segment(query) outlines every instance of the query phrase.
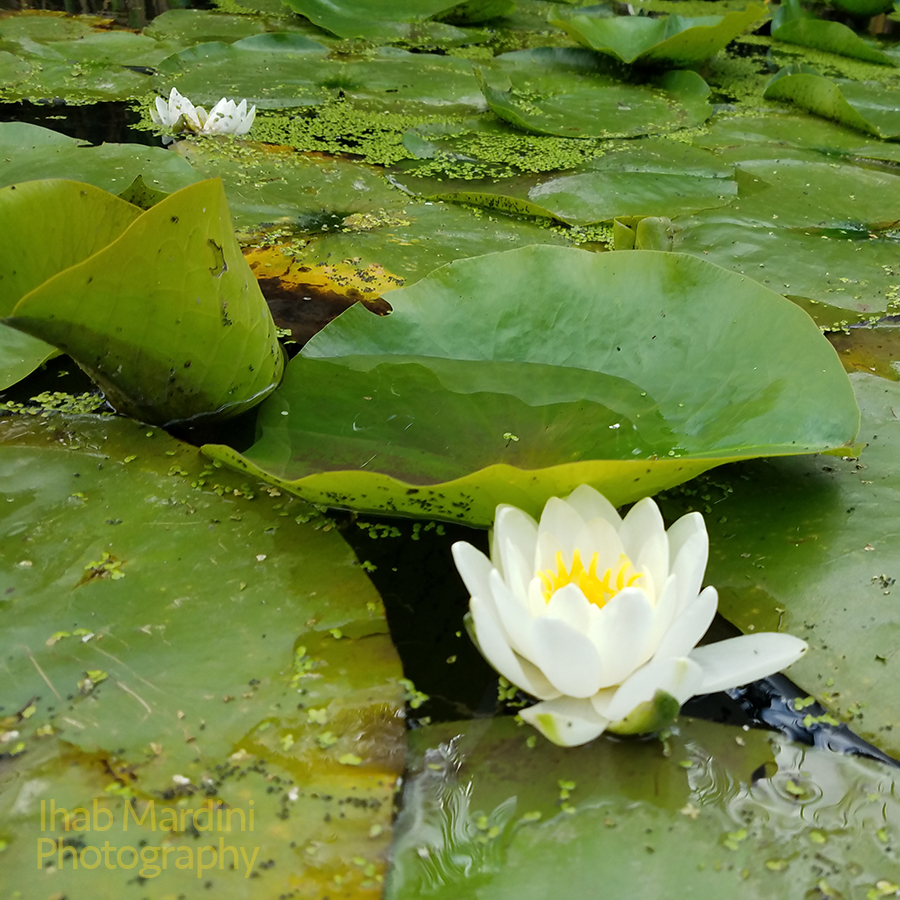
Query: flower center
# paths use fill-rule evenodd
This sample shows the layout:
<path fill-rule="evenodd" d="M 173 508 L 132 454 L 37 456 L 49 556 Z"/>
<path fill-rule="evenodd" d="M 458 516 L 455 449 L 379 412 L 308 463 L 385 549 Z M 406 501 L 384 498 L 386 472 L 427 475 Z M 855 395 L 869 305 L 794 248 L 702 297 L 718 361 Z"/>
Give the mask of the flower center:
<path fill-rule="evenodd" d="M 556 591 L 569 584 L 575 584 L 582 592 L 589 602 L 601 608 L 614 596 L 626 587 L 634 585 L 641 577 L 640 573 L 635 572 L 630 559 L 623 553 L 616 564 L 598 577 L 597 570 L 598 556 L 596 552 L 592 555 L 588 569 L 584 568 L 577 548 L 574 552 L 571 566 L 567 571 L 561 551 L 556 554 L 556 571 L 548 569 L 538 573 L 543 585 L 543 596 L 548 602 Z"/>

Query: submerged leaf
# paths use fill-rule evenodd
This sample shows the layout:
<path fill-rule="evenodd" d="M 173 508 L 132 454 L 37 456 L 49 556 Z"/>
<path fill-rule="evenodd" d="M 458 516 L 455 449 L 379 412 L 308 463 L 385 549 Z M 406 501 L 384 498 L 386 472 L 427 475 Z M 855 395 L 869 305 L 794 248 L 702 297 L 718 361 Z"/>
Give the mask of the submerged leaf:
<path fill-rule="evenodd" d="M 618 506 L 682 481 L 725 461 L 762 455 L 788 455 L 847 445 L 855 435 L 859 417 L 849 384 L 831 348 L 805 314 L 756 283 L 685 255 L 647 252 L 603 254 L 543 245 L 447 264 L 415 285 L 389 294 L 393 314 L 382 319 L 357 306 L 322 330 L 289 365 L 284 385 L 260 410 L 261 439 L 243 456 L 219 445 L 205 448 L 209 454 L 274 481 L 316 502 L 489 524 L 500 501 L 537 513 L 550 496 L 566 494 L 583 481 L 595 485 Z"/>
<path fill-rule="evenodd" d="M 160 423 L 228 418 L 256 404 L 277 386 L 283 367 L 283 354 L 264 300 L 236 242 L 221 182 L 210 179 L 174 193 L 145 212 L 87 185 L 65 181 L 30 182 L 0 190 L 0 206 L 11 221 L 42 221 L 45 241 L 48 221 L 57 233 L 49 245 L 53 248 L 71 233 L 71 209 L 84 210 L 82 217 L 101 234 L 89 247 L 79 238 L 74 250 L 47 258 L 43 252 L 22 282 L 14 284 L 5 323 L 67 351 L 95 380 L 118 410 L 145 421 Z M 3 246 L 3 272 L 21 271 L 15 247 Z"/>

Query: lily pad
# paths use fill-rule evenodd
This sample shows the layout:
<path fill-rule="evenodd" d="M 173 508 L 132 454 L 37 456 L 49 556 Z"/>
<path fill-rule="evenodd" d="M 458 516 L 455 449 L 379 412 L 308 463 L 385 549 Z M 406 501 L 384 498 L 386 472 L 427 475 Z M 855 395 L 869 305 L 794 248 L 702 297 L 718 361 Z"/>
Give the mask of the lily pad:
<path fill-rule="evenodd" d="M 192 168 L 174 155 L 160 149 L 129 144 L 104 144 L 98 147 L 88 147 L 81 142 L 50 130 L 24 123 L 0 123 L 0 188 L 19 182 L 55 177 L 87 182 L 108 191 L 122 194 L 139 177 L 146 177 L 146 183 L 157 190 L 171 192 L 199 180 Z M 0 389 L 11 386 L 59 351 L 44 342 L 0 323 Z M 35 248 L 43 247 L 47 240 L 46 222 L 31 220 L 26 228 L 36 229 L 28 232 Z M 0 298 L 0 315 L 8 315 L 12 309 L 14 296 L 4 291 Z M 17 221 L 7 224 L 13 234 L 23 226 Z M 95 226 L 85 221 L 79 226 L 91 232 Z"/>
<path fill-rule="evenodd" d="M 566 494 L 583 481 L 595 485 L 618 506 L 687 479 L 723 462 L 761 455 L 787 455 L 850 445 L 859 423 L 849 384 L 832 350 L 805 314 L 754 282 L 684 255 L 638 251 L 600 255 L 564 248 L 535 246 L 453 263 L 389 297 L 394 313 L 381 319 L 356 306 L 318 334 L 289 365 L 284 384 L 259 412 L 260 440 L 243 455 L 223 446 L 206 446 L 207 453 L 299 493 L 317 503 L 489 524 L 500 501 L 537 513 L 550 496 Z"/>
<path fill-rule="evenodd" d="M 343 539 L 299 502 L 247 484 L 209 465 L 195 449 L 145 425 L 114 417 L 28 418 L 2 420 L 4 512 L 0 556 L 3 583 L 4 677 L 0 694 L 3 771 L 0 777 L 4 888 L 29 896 L 35 888 L 35 861 L 43 850 L 40 891 L 74 896 L 87 885 L 99 895 L 139 900 L 149 892 L 192 895 L 199 876 L 222 898 L 278 897 L 303 884 L 303 897 L 333 897 L 336 876 L 356 898 L 376 898 L 389 836 L 394 782 L 404 766 L 401 668 L 391 645 L 380 600 Z M 111 864 L 87 872 L 105 842 L 113 847 Z"/>
<path fill-rule="evenodd" d="M 676 220 L 675 249 L 697 255 L 755 279 L 801 304 L 823 328 L 838 328 L 847 323 L 869 319 L 892 309 L 900 283 L 895 263 L 899 246 L 895 231 L 900 200 L 900 179 L 886 170 L 831 161 L 814 152 L 777 149 L 778 159 L 751 159 L 759 144 L 721 151 L 738 166 L 739 196 L 727 206 Z"/>
<path fill-rule="evenodd" d="M 271 35 L 263 34 L 229 43 L 218 41 L 199 44 L 171 56 L 159 65 L 152 84 L 159 94 L 167 95 L 172 85 L 196 104 L 210 104 L 225 96 L 243 98 L 263 108 L 267 106 L 283 108 L 318 104 L 331 95 L 331 91 L 322 85 L 322 58 L 328 54 L 328 48 L 307 36 L 288 34 Z"/>
<path fill-rule="evenodd" d="M 595 12 L 589 7 L 550 19 L 550 23 L 562 29 L 581 43 L 595 51 L 615 58 L 627 64 L 656 65 L 687 67 L 698 65 L 721 50 L 729 43 L 752 26 L 761 22 L 767 14 L 765 8 L 751 3 L 741 12 L 734 11 L 721 16 L 685 17 L 674 15 L 651 18 L 639 16 L 609 17 L 602 6 Z"/>
<path fill-rule="evenodd" d="M 735 159 L 734 153 L 748 158 L 754 154 L 760 157 L 767 152 L 776 159 L 786 147 L 816 151 L 828 157 L 847 157 L 900 162 L 900 145 L 867 138 L 854 129 L 798 110 L 792 111 L 768 110 L 759 115 L 716 118 L 708 123 L 704 134 L 694 137 L 692 143 L 696 146 L 728 153 Z M 748 143 L 758 145 L 751 150 Z"/>
<path fill-rule="evenodd" d="M 54 180 L 13 185 L 0 191 L 0 205 L 7 220 L 18 224 L 6 231 L 15 237 L 3 245 L 1 272 L 15 274 L 6 302 L 14 304 L 4 323 L 65 350 L 94 378 L 117 409 L 149 422 L 226 419 L 256 404 L 279 383 L 284 359 L 270 314 L 236 242 L 221 183 L 212 179 L 178 191 L 145 212 L 86 184 Z M 28 233 L 38 227 L 45 236 L 48 222 L 59 232 L 49 243 L 57 252 L 48 258 L 43 243 L 29 241 Z M 87 240 L 71 226 L 73 215 L 89 222 L 100 234 Z"/>
<path fill-rule="evenodd" d="M 458 20 L 470 24 L 492 18 L 508 9 L 509 4 L 490 0 L 472 0 L 462 3 L 452 0 L 393 0 L 388 6 L 379 0 L 284 0 L 287 6 L 319 26 L 343 38 L 394 39 L 410 37 L 410 23 L 421 23 L 437 14 L 460 10 Z"/>
<path fill-rule="evenodd" d="M 829 79 L 804 66 L 786 68 L 778 73 L 766 89 L 764 96 L 768 99 L 787 101 L 822 117 L 835 120 L 858 130 L 887 140 L 900 138 L 900 104 L 896 90 L 874 83 L 864 83 L 843 79 Z"/>
<path fill-rule="evenodd" d="M 711 548 L 707 579 L 720 590 L 719 611 L 745 631 L 779 628 L 808 640 L 812 650 L 791 669 L 792 678 L 836 716 L 849 721 L 854 731 L 896 757 L 900 752 L 900 699 L 892 686 L 897 682 L 899 618 L 896 599 L 900 592 L 900 535 L 895 514 L 900 497 L 900 421 L 900 386 L 895 362 L 891 372 L 891 352 L 878 354 L 893 381 L 860 371 L 850 375 L 863 416 L 860 438 L 866 444 L 858 458 L 816 457 L 804 460 L 755 463 L 715 477 L 704 493 L 716 500 L 714 517 L 707 517 Z M 692 499 L 674 496 L 666 514 L 674 514 Z M 852 359 L 853 335 L 847 338 L 840 356 Z"/>
<path fill-rule="evenodd" d="M 713 154 L 671 141 L 648 139 L 640 142 L 632 142 L 571 172 L 550 177 L 524 177 L 500 180 L 488 179 L 481 181 L 411 178 L 402 179 L 405 186 L 421 194 L 513 213 L 554 218 L 571 225 L 586 225 L 611 221 L 618 216 L 676 216 L 725 205 L 737 192 L 732 166 L 719 161 Z"/>
<path fill-rule="evenodd" d="M 533 747 L 511 719 L 496 719 L 431 726 L 412 732 L 410 775 L 406 783 L 385 895 L 388 900 L 427 897 L 443 900 L 464 896 L 482 900 L 540 897 L 548 884 L 573 897 L 594 897 L 599 883 L 613 896 L 669 897 L 676 893 L 710 900 L 725 896 L 748 900 L 803 896 L 864 897 L 879 882 L 886 889 L 896 864 L 889 837 L 900 825 L 896 770 L 880 764 L 800 746 L 766 734 L 681 718 L 666 741 L 600 740 L 582 748 L 559 749 L 540 739 Z"/>
<path fill-rule="evenodd" d="M 592 53 L 575 49 L 539 48 L 534 50 L 513 52 L 496 58 L 492 69 L 479 69 L 479 81 L 490 108 L 498 117 L 525 131 L 579 138 L 635 137 L 645 134 L 659 134 L 700 124 L 710 115 L 709 88 L 698 74 L 691 71 L 666 73 L 643 84 L 630 83 L 620 79 Z"/>
<path fill-rule="evenodd" d="M 285 108 L 316 105 L 342 95 L 366 108 L 415 110 L 441 113 L 481 111 L 485 105 L 469 62 L 454 57 L 383 48 L 367 60 L 348 62 L 326 59 L 328 48 L 306 36 L 289 34 L 263 34 L 227 44 L 214 42 L 199 45 L 174 55 L 160 64 L 154 82 L 158 91 L 165 95 L 172 85 L 196 103 L 212 103 L 224 95 L 244 98 L 262 108 Z"/>
<path fill-rule="evenodd" d="M 90 147 L 84 142 L 38 126 L 20 122 L 0 122 L 0 187 L 25 181 L 55 178 L 86 182 L 114 194 L 123 193 L 139 175 L 147 185 L 164 192 L 171 193 L 199 180 L 199 176 L 183 159 L 161 148 L 129 144 L 108 143 Z"/>
<path fill-rule="evenodd" d="M 879 64 L 895 66 L 895 61 L 870 43 L 865 41 L 849 28 L 841 23 L 822 20 L 803 10 L 800 6 L 799 0 L 783 0 L 773 14 L 771 33 L 772 37 L 778 40 L 826 51 Z"/>
<path fill-rule="evenodd" d="M 40 216 L 22 215 L 22 208 L 28 204 L 28 195 L 35 193 L 32 187 L 14 186 L 0 190 L 0 230 L 6 236 L 0 257 L 0 317 L 8 317 L 19 299 L 54 274 L 92 255 L 121 233 L 140 214 L 138 209 L 113 197 L 103 205 L 104 215 L 99 222 L 94 205 L 76 202 L 68 212 L 68 227 L 53 239 L 54 258 L 48 262 L 46 249 L 48 240 L 47 220 Z M 16 383 L 58 352 L 51 344 L 5 325 L 0 325 L 0 385 L 4 388 Z M 77 143 L 57 134 L 58 141 L 46 137 L 50 132 L 24 125 L 4 124 L 0 126 L 0 141 L 16 133 L 34 135 L 42 147 L 63 146 Z M 19 203 L 18 196 L 24 192 L 26 200 Z"/>

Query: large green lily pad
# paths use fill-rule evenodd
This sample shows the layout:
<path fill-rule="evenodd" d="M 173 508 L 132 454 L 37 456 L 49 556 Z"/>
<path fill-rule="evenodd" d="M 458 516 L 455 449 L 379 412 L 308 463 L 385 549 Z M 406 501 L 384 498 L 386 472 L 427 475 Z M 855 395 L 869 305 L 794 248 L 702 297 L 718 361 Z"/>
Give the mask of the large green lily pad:
<path fill-rule="evenodd" d="M 273 322 L 255 280 L 236 243 L 221 181 L 208 180 L 174 193 L 145 212 L 91 186 L 77 182 L 52 180 L 21 183 L 0 190 L 0 206 L 11 238 L 0 249 L 0 272 L 14 281 L 8 286 L 6 324 L 68 352 L 96 381 L 116 408 L 143 420 L 159 423 L 227 418 L 255 405 L 279 383 L 284 360 Z M 73 231 L 73 221 L 99 233 L 99 238 Z M 47 223 L 54 229 L 54 238 L 47 242 Z M 43 247 L 48 243 L 56 251 L 48 256 Z"/>
<path fill-rule="evenodd" d="M 597 486 L 616 504 L 632 501 L 730 460 L 762 455 L 788 455 L 850 445 L 859 423 L 851 389 L 833 351 L 804 313 L 754 282 L 684 255 L 644 252 L 599 255 L 565 248 L 535 246 L 448 264 L 411 287 L 390 294 L 393 315 L 381 319 L 356 306 L 320 332 L 289 365 L 284 384 L 260 410 L 260 440 L 243 455 L 221 445 L 204 448 L 211 455 L 269 479 L 317 502 L 489 524 L 500 501 L 538 513 L 549 496 L 566 494 L 583 481 Z"/>
<path fill-rule="evenodd" d="M 877 367 L 895 380 L 861 372 L 851 377 L 864 418 L 859 438 L 867 444 L 858 459 L 816 458 L 755 464 L 715 477 L 706 494 L 716 499 L 715 515 L 708 518 L 711 553 L 707 579 L 720 590 L 720 611 L 745 631 L 779 628 L 807 639 L 813 649 L 791 669 L 791 677 L 860 734 L 894 756 L 900 753 L 900 700 L 893 686 L 897 679 L 900 587 L 900 535 L 895 514 L 900 497 L 900 423 L 900 387 L 888 361 L 896 352 L 878 353 L 882 365 L 866 358 L 864 368 Z M 854 339 L 849 337 L 843 346 L 852 360 Z"/>
<path fill-rule="evenodd" d="M 604 7 L 584 8 L 562 16 L 552 17 L 549 21 L 589 48 L 628 64 L 655 65 L 686 67 L 698 65 L 721 50 L 729 43 L 753 25 L 761 22 L 766 14 L 765 8 L 751 3 L 742 12 L 735 11 L 718 16 L 685 17 L 674 15 L 651 18 L 635 16 L 609 17 Z"/>
<path fill-rule="evenodd" d="M 708 86 L 696 72 L 673 72 L 639 83 L 623 81 L 610 66 L 587 50 L 542 47 L 534 50 L 518 51 L 497 57 L 490 68 L 479 69 L 479 79 L 487 102 L 498 117 L 525 131 L 579 138 L 635 137 L 645 134 L 659 134 L 702 123 L 711 113 Z"/>
<path fill-rule="evenodd" d="M 105 417 L 35 419 L 28 417 L 0 421 L 4 507 L 0 556 L 5 671 L 0 694 L 0 811 L 4 889 L 24 898 L 91 894 L 126 899 L 194 893 L 201 883 L 223 898 L 276 898 L 296 891 L 315 900 L 338 896 L 376 899 L 390 825 L 392 788 L 403 767 L 400 667 L 388 637 L 381 602 L 345 542 L 297 501 L 243 482 L 205 462 L 196 450 L 136 421 Z M 112 865 L 89 869 L 106 842 L 113 846 Z M 76 870 L 69 849 L 58 863 L 56 840 L 65 842 L 85 862 Z M 54 805 L 74 816 L 66 833 L 62 813 L 50 820 Z M 142 856 L 143 872 L 131 867 L 131 847 Z M 201 811 L 211 800 L 214 821 Z"/>
<path fill-rule="evenodd" d="M 448 723 L 411 732 L 412 757 L 386 891 L 387 900 L 404 900 L 425 896 L 443 900 L 464 896 L 478 900 L 536 900 L 547 896 L 548 887 L 573 897 L 593 897 L 601 884 L 604 895 L 668 898 L 688 895 L 709 900 L 725 897 L 753 900 L 774 898 L 886 896 L 897 871 L 891 836 L 900 825 L 896 770 L 875 763 L 804 747 L 761 733 L 681 718 L 666 742 L 600 739 L 584 747 L 559 749 L 540 738 L 530 747 L 529 732 L 508 719 Z"/>
<path fill-rule="evenodd" d="M 900 139 L 900 103 L 897 91 L 876 83 L 863 83 L 846 79 L 828 79 L 806 66 L 797 66 L 780 71 L 766 89 L 764 96 L 768 99 L 787 101 L 820 116 L 834 120 L 863 132 L 885 139 Z"/>

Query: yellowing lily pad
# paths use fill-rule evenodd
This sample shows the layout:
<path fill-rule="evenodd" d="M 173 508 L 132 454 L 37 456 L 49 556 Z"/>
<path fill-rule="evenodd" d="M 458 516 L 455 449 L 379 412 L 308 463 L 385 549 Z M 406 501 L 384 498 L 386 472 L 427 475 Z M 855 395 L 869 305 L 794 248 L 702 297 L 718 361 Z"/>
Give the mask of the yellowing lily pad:
<path fill-rule="evenodd" d="M 71 234 L 71 212 L 61 216 L 58 211 L 73 208 L 101 234 L 89 245 L 80 233 L 65 239 L 74 243 L 75 251 L 47 259 L 42 249 L 28 248 L 25 231 L 1 248 L 1 272 L 20 272 L 22 257 L 39 255 L 25 279 L 14 283 L 4 323 L 67 351 L 93 377 L 117 409 L 149 422 L 225 419 L 256 404 L 276 387 L 283 368 L 283 355 L 270 314 L 235 240 L 221 182 L 212 179 L 174 193 L 145 212 L 88 185 L 65 181 L 27 182 L 0 190 L 0 207 L 10 222 L 52 222 L 62 236 Z"/>
<path fill-rule="evenodd" d="M 391 316 L 377 317 L 358 305 L 324 328 L 289 365 L 284 384 L 260 410 L 260 440 L 243 455 L 223 446 L 207 446 L 205 452 L 324 504 L 490 524 L 497 502 L 509 502 L 536 513 L 550 496 L 566 494 L 583 481 L 595 485 L 616 504 L 632 501 L 727 461 L 761 455 L 789 455 L 850 444 L 859 424 L 850 386 L 830 346 L 803 312 L 755 283 L 687 256 L 640 251 L 603 255 L 563 248 L 535 246 L 449 264 L 411 287 L 390 293 Z"/>

